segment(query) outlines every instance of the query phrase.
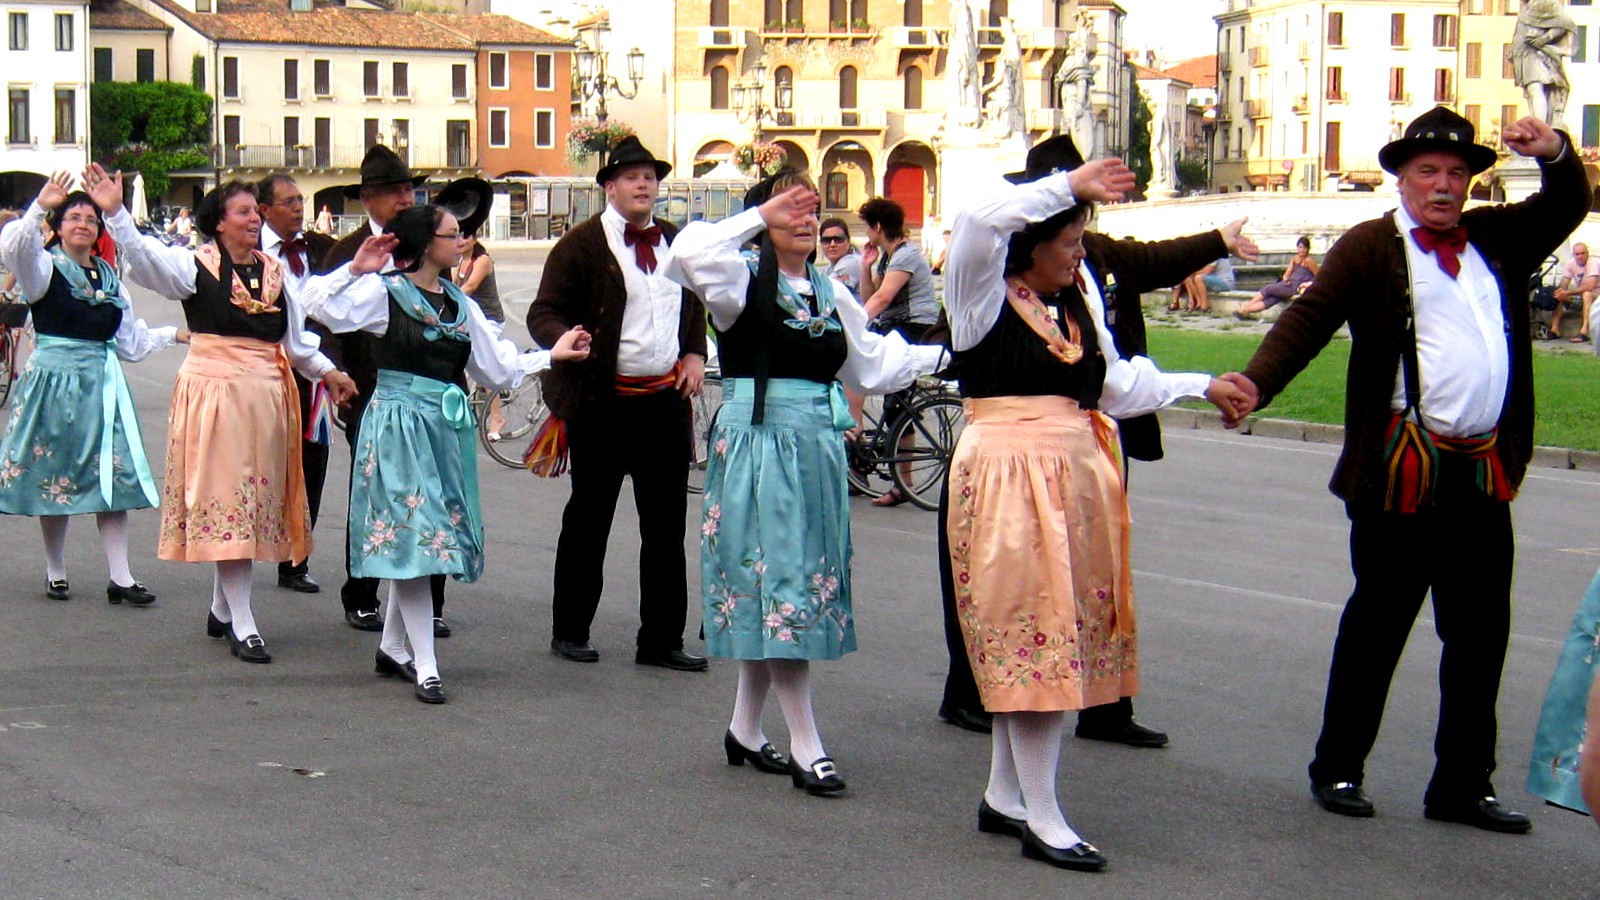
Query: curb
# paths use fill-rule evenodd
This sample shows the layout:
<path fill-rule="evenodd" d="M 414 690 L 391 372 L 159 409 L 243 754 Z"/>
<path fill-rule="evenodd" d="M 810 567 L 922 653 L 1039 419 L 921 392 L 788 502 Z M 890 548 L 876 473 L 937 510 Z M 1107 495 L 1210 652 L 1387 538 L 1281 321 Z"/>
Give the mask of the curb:
<path fill-rule="evenodd" d="M 1239 434 L 1323 444 L 1343 444 L 1345 427 L 1339 425 L 1250 416 L 1234 431 Z M 1529 465 L 1535 467 L 1600 472 L 1600 452 L 1545 446 L 1535 446 Z M 1212 412 L 1178 407 L 1171 407 L 1158 411 L 1157 416 L 1163 427 L 1172 430 L 1224 430 L 1219 417 Z"/>

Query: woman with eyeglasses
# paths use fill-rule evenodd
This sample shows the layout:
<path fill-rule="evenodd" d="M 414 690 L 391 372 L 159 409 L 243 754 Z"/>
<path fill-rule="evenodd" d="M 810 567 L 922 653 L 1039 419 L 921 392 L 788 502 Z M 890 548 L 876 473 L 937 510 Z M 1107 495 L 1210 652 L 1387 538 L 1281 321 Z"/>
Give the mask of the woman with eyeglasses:
<path fill-rule="evenodd" d="M 861 257 L 850 238 L 847 224 L 841 218 L 831 217 L 821 223 L 818 238 L 823 256 L 827 261 L 827 265 L 821 268 L 822 273 L 843 283 L 859 301 L 861 277 Z"/>
<path fill-rule="evenodd" d="M 72 177 L 63 171 L 47 180 L 25 215 L 0 230 L 0 265 L 14 273 L 31 310 L 38 339 L 19 386 L 0 446 L 0 513 L 39 517 L 45 547 L 46 597 L 64 602 L 70 596 L 64 555 L 70 515 L 95 514 L 110 574 L 105 596 L 112 605 L 147 606 L 157 598 L 131 575 L 128 553 L 128 510 L 155 507 L 157 496 L 133 402 L 119 360 L 137 361 L 182 339 L 176 327 L 153 328 L 129 314 L 130 298 L 114 267 L 94 253 L 105 224 L 91 195 L 70 189 Z M 46 245 L 38 224 L 48 220 L 55 237 Z"/>
<path fill-rule="evenodd" d="M 140 234 L 122 203 L 122 177 L 91 163 L 85 180 L 123 254 L 128 280 L 182 304 L 191 338 L 189 352 L 177 375 L 169 411 L 167 452 L 158 556 L 166 560 L 215 564 L 215 577 L 206 629 L 209 638 L 227 637 L 231 653 L 243 662 L 263 664 L 273 661 L 252 615 L 251 578 L 254 560 L 276 563 L 307 558 L 311 552 L 310 519 L 302 462 L 300 411 L 291 366 L 310 381 L 321 380 L 335 403 L 345 403 L 356 391 L 353 381 L 320 352 L 318 340 L 304 330 L 305 317 L 295 297 L 283 289 L 284 271 L 277 259 L 258 250 L 261 221 L 255 185 L 231 180 L 208 192 L 197 209 L 196 229 L 210 240 L 192 252 Z"/>
<path fill-rule="evenodd" d="M 501 338 L 478 304 L 441 273 L 460 264 L 465 241 L 456 217 L 442 206 L 430 204 L 404 210 L 388 222 L 384 234 L 367 238 L 353 261 L 307 289 L 307 313 L 336 333 L 362 331 L 372 336 L 378 386 L 360 424 L 349 510 L 350 572 L 355 577 L 390 579 L 391 586 L 375 668 L 379 674 L 410 679 L 420 702 L 447 702 L 435 655 L 430 575 L 449 575 L 468 584 L 482 575 L 484 544 L 476 465 L 475 422 L 464 388 L 466 375 L 491 390 L 511 389 L 556 361 L 578 361 L 588 357 L 589 336 L 580 326 L 567 331 L 551 350 L 521 351 L 512 341 Z M 379 274 L 392 258 L 395 269 Z"/>

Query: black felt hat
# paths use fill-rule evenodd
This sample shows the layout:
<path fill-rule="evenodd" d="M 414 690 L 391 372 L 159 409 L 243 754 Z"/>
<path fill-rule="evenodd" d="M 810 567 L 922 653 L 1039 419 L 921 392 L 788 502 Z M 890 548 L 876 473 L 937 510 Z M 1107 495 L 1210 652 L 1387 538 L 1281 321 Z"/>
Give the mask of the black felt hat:
<path fill-rule="evenodd" d="M 1004 178 L 1014 184 L 1028 183 L 1058 172 L 1070 171 L 1084 165 L 1085 161 L 1070 135 L 1063 134 L 1048 139 L 1030 148 L 1027 154 L 1024 171 L 1005 174 Z"/>
<path fill-rule="evenodd" d="M 654 157 L 652 153 L 643 146 L 637 136 L 631 135 L 619 142 L 611 152 L 608 163 L 597 172 L 595 181 L 603 187 L 622 167 L 645 164 L 653 165 L 658 179 L 664 179 L 672 168 L 670 164 Z"/>
<path fill-rule="evenodd" d="M 491 185 L 483 179 L 470 177 L 456 180 L 448 184 L 436 194 L 432 202 L 436 205 L 445 208 L 457 218 L 461 233 L 465 235 L 475 234 L 487 219 L 491 211 L 494 193 Z"/>
<path fill-rule="evenodd" d="M 1378 152 L 1379 165 L 1392 174 L 1398 174 L 1398 169 L 1414 156 L 1423 152 L 1442 151 L 1458 154 L 1464 158 L 1474 175 L 1493 166 L 1499 157 L 1493 149 L 1475 142 L 1475 129 L 1470 121 L 1443 106 L 1436 106 L 1410 123 L 1401 138 L 1387 144 Z"/>
<path fill-rule="evenodd" d="M 410 182 L 414 186 L 420 185 L 425 181 L 427 176 L 413 174 L 409 168 L 394 151 L 384 145 L 378 144 L 369 149 L 365 155 L 360 167 L 361 180 L 358 184 L 345 186 L 343 190 L 344 196 L 350 199 L 359 199 L 362 187 Z"/>

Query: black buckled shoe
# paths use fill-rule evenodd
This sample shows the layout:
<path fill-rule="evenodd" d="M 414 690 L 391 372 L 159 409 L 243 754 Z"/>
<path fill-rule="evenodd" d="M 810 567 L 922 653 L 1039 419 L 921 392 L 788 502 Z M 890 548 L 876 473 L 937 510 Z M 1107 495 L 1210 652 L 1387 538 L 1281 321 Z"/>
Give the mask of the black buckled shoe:
<path fill-rule="evenodd" d="M 744 746 L 730 731 L 725 732 L 724 745 L 725 752 L 729 766 L 742 766 L 746 761 L 760 771 L 775 774 L 784 774 L 789 771 L 787 758 L 773 748 L 770 741 L 757 750 L 752 750 Z"/>
<path fill-rule="evenodd" d="M 416 684 L 415 695 L 419 701 L 430 704 L 444 704 L 447 700 L 442 685 L 442 680 L 436 676 L 432 676 Z"/>
<path fill-rule="evenodd" d="M 228 635 L 231 653 L 243 662 L 261 664 L 272 663 L 272 656 L 266 649 L 263 639 L 257 634 L 251 634 L 241 639 L 235 637 L 230 628 Z"/>
<path fill-rule="evenodd" d="M 376 610 L 345 610 L 345 620 L 350 627 L 360 631 L 375 632 L 382 631 L 383 623 Z"/>
<path fill-rule="evenodd" d="M 409 660 L 402 664 L 386 653 L 381 648 L 376 652 L 374 670 L 376 674 L 387 677 L 402 678 L 414 683 L 416 682 L 416 670 L 413 662 Z"/>
<path fill-rule="evenodd" d="M 125 602 L 131 606 L 148 606 L 156 600 L 156 596 L 140 583 L 136 581 L 127 587 L 120 586 L 113 582 L 108 582 L 107 593 L 108 602 L 113 605 L 119 605 Z"/>
<path fill-rule="evenodd" d="M 1011 817 L 997 811 L 985 799 L 981 801 L 978 813 L 978 828 L 980 832 L 1021 838 L 1026 830 L 1026 820 Z"/>
<path fill-rule="evenodd" d="M 453 632 L 451 628 L 442 617 L 434 617 L 432 621 L 434 638 L 447 638 L 451 636 Z"/>
<path fill-rule="evenodd" d="M 1462 824 L 1493 832 L 1515 834 L 1525 834 L 1531 830 L 1531 821 L 1527 815 L 1503 807 L 1494 795 L 1449 803 L 1425 803 L 1424 814 L 1426 819 Z"/>
<path fill-rule="evenodd" d="M 208 615 L 206 627 L 206 633 L 209 638 L 215 639 L 219 639 L 228 635 L 229 631 L 229 623 L 223 622 L 217 618 L 213 612 L 208 611 Z"/>
<path fill-rule="evenodd" d="M 939 709 L 938 716 L 941 721 L 975 733 L 992 734 L 992 714 L 980 709 L 974 710 L 952 707 L 942 704 Z"/>
<path fill-rule="evenodd" d="M 1046 862 L 1056 867 L 1073 870 L 1098 872 L 1106 868 L 1107 860 L 1093 845 L 1081 841 L 1065 849 L 1053 847 L 1042 840 L 1029 828 L 1025 826 L 1022 835 L 1021 852 L 1024 857 Z"/>
<path fill-rule="evenodd" d="M 300 593 L 319 593 L 321 589 L 319 584 L 306 572 L 299 572 L 289 574 L 279 573 L 278 578 L 278 587 L 287 588 Z"/>
<path fill-rule="evenodd" d="M 688 653 L 681 649 L 649 651 L 641 649 L 636 652 L 636 664 L 666 668 L 678 671 L 697 672 L 709 670 L 706 658 Z"/>
<path fill-rule="evenodd" d="M 1319 783 L 1313 782 L 1311 786 L 1312 795 L 1324 809 L 1332 813 L 1351 817 L 1370 818 L 1376 813 L 1373 803 L 1358 783 L 1350 782 L 1341 782 Z"/>
<path fill-rule="evenodd" d="M 838 774 L 834 761 L 828 757 L 822 757 L 816 760 L 808 767 L 802 767 L 791 756 L 788 767 L 794 787 L 816 796 L 824 796 L 834 794 L 845 790 L 846 784 L 843 778 Z"/>
<path fill-rule="evenodd" d="M 1080 723 L 1075 729 L 1075 738 L 1117 743 L 1132 747 L 1145 748 L 1160 748 L 1166 746 L 1169 741 L 1168 734 L 1148 728 L 1130 720 L 1126 724 L 1111 728 L 1086 727 Z"/>
<path fill-rule="evenodd" d="M 45 594 L 47 598 L 58 601 L 67 601 L 70 597 L 69 582 L 64 579 L 47 580 L 47 587 Z"/>
<path fill-rule="evenodd" d="M 583 643 L 552 639 L 551 644 L 552 653 L 566 660 L 577 662 L 591 663 L 598 662 L 599 658 L 598 652 L 593 646 L 586 642 Z"/>

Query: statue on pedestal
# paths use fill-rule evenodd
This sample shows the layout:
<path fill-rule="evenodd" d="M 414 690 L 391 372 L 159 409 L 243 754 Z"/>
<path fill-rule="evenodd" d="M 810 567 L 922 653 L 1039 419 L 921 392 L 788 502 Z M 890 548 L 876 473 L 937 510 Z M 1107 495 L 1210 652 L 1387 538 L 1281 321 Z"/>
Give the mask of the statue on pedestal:
<path fill-rule="evenodd" d="M 982 116 L 980 98 L 981 74 L 977 63 L 978 49 L 971 8 L 967 0 L 951 0 L 949 37 L 946 58 L 945 84 L 947 93 L 946 114 L 949 123 L 959 127 L 976 128 L 980 125 Z"/>
<path fill-rule="evenodd" d="M 1075 144 L 1088 158 L 1093 158 L 1100 152 L 1094 141 L 1094 125 L 1091 95 L 1096 73 L 1093 60 L 1095 55 L 1093 48 L 1094 37 L 1085 18 L 1080 15 L 1079 27 L 1070 35 L 1066 57 L 1057 75 L 1057 84 L 1066 132 L 1072 137 Z"/>
<path fill-rule="evenodd" d="M 1019 36 L 1013 19 L 1005 17 L 1001 19 L 1002 31 L 1002 43 L 992 80 L 982 86 L 982 93 L 988 97 L 984 117 L 994 137 L 1004 139 L 1025 132 L 1021 83 L 1022 53 Z"/>
<path fill-rule="evenodd" d="M 1514 83 L 1524 90 L 1531 115 L 1540 118 L 1555 128 L 1564 128 L 1564 113 L 1570 89 L 1564 63 L 1574 52 L 1576 26 L 1557 0 L 1527 0 L 1519 14 L 1511 53 Z"/>

